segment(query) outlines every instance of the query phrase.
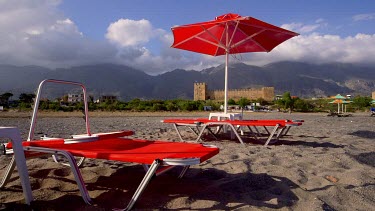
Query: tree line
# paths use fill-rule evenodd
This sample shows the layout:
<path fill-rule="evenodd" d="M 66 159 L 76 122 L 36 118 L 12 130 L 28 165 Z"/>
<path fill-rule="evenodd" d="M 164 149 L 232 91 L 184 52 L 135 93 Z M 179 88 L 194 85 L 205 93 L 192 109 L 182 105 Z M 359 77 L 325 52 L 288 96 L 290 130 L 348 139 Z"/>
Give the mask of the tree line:
<path fill-rule="evenodd" d="M 210 100 L 200 101 L 187 100 L 183 99 L 165 100 L 143 100 L 136 98 L 126 102 L 118 100 L 114 102 L 107 101 L 98 103 L 89 102 L 89 110 L 92 111 L 152 111 L 202 111 L 207 109 L 217 111 L 222 109 L 223 102 Z M 228 101 L 228 105 L 236 106 L 243 110 L 249 109 L 249 105 L 252 105 L 251 108 L 256 111 L 260 108 L 266 108 L 270 110 L 276 110 L 286 112 L 320 112 L 335 111 L 337 107 L 337 104 L 329 104 L 333 99 L 316 99 L 314 100 L 298 98 L 292 98 L 290 92 L 285 92 L 280 99 L 269 102 L 261 98 L 255 100 L 251 100 L 246 98 L 242 98 L 238 100 L 230 99 Z M 8 101 L 14 95 L 8 92 L 0 95 L 0 105 L 6 108 L 4 109 L 31 110 L 34 102 L 35 94 L 21 93 L 18 100 Z M 61 99 L 59 100 L 42 100 L 39 105 L 39 109 L 53 111 L 75 111 L 82 110 L 84 106 L 82 102 L 76 103 L 61 103 Z M 372 101 L 371 97 L 357 96 L 350 100 L 353 102 L 347 105 L 347 111 L 353 112 L 369 110 Z"/>

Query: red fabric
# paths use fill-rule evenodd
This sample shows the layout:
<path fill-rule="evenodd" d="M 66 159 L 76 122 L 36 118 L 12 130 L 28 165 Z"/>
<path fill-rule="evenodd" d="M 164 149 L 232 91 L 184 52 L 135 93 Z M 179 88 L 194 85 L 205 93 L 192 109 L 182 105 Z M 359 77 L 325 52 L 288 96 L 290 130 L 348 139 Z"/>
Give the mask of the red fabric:
<path fill-rule="evenodd" d="M 57 139 L 53 140 L 39 140 L 27 141 L 23 141 L 22 144 L 24 146 L 31 146 L 31 143 L 34 142 L 36 142 L 34 143 L 37 144 L 32 146 L 37 146 L 38 143 L 40 142 L 44 142 L 43 146 L 50 145 L 62 144 L 64 143 L 64 139 Z M 13 148 L 12 143 L 13 142 L 8 142 L 6 146 L 6 148 L 11 149 Z"/>
<path fill-rule="evenodd" d="M 118 138 L 117 137 L 129 136 L 134 135 L 134 131 L 121 131 L 117 132 L 105 133 L 93 134 L 96 135 L 100 138 L 98 139 Z"/>
<path fill-rule="evenodd" d="M 134 134 L 134 132 L 132 131 L 119 131 L 115 132 L 103 133 L 93 134 L 93 138 L 95 136 L 97 136 L 99 140 L 104 139 L 114 138 L 126 136 L 130 136 Z M 43 146 L 50 145 L 58 144 L 62 144 L 64 143 L 64 139 L 60 138 L 61 139 L 45 140 L 40 140 L 43 141 Z M 30 146 L 31 141 L 25 141 L 21 144 L 23 144 L 23 146 Z M 10 141 L 8 144 L 7 142 L 6 148 L 10 149 L 12 148 L 12 144 Z M 37 140 L 33 140 L 33 142 L 35 141 Z M 86 134 L 81 134 L 84 135 Z"/>
<path fill-rule="evenodd" d="M 110 138 L 108 139 L 102 139 L 98 141 L 70 144 L 64 144 L 63 141 L 38 141 L 22 142 L 28 146 L 43 147 L 64 150 L 68 151 L 75 156 L 79 156 L 89 158 L 113 160 L 125 162 L 132 162 L 146 164 L 151 164 L 155 159 L 174 158 L 199 158 L 201 162 L 206 160 L 219 153 L 219 148 L 214 148 L 204 147 L 202 144 L 174 142 L 138 140 L 119 138 Z"/>
<path fill-rule="evenodd" d="M 226 53 L 224 48 L 229 48 L 229 54 L 234 54 L 248 52 L 268 52 L 283 42 L 299 34 L 284 29 L 267 23 L 251 17 L 243 17 L 237 14 L 230 14 L 230 13 L 218 17 L 214 20 L 210 21 L 173 27 L 172 30 L 174 37 L 174 42 L 172 47 L 214 56 L 224 55 Z M 218 46 L 222 44 L 222 48 Z"/>
<path fill-rule="evenodd" d="M 199 158 L 201 163 L 219 153 L 219 149 L 215 148 L 205 147 L 201 144 L 175 142 L 157 141 L 137 140 L 118 138 L 112 138 L 110 139 L 104 139 L 96 141 L 82 143 L 66 144 L 61 140 L 45 141 L 47 140 L 29 141 L 23 142 L 23 146 L 41 147 L 50 148 L 68 151 L 75 156 L 98 159 L 115 160 L 115 161 L 130 162 L 145 164 L 151 164 L 155 159 L 176 158 Z"/>

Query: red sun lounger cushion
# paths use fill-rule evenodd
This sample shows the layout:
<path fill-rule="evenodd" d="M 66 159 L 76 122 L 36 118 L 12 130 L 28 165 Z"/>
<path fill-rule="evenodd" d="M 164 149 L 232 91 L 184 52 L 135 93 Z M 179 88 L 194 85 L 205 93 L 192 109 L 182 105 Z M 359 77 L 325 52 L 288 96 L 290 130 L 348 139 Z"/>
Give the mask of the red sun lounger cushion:
<path fill-rule="evenodd" d="M 100 141 L 96 141 L 81 143 L 65 144 L 63 140 L 51 141 L 36 141 L 24 142 L 27 146 L 51 148 L 68 151 L 75 156 L 80 156 L 88 158 L 103 159 L 146 164 L 151 164 L 154 160 L 158 159 L 162 160 L 166 158 L 184 159 L 185 158 L 199 158 L 201 163 L 204 161 L 219 153 L 219 149 L 215 147 L 207 147 L 201 144 L 159 141 L 136 140 L 121 138 L 111 138 L 107 139 L 101 139 Z"/>

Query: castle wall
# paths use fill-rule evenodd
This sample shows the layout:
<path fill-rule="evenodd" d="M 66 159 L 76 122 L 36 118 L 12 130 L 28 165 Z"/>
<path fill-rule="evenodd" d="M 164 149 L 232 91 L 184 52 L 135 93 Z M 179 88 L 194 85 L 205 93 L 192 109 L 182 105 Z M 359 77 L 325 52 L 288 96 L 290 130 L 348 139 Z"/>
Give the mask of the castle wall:
<path fill-rule="evenodd" d="M 274 87 L 262 87 L 264 88 L 254 89 L 256 88 L 248 89 L 238 89 L 228 90 L 228 99 L 231 99 L 238 100 L 242 98 L 246 98 L 251 100 L 255 100 L 261 98 L 262 98 L 267 101 L 271 101 L 274 100 Z M 212 100 L 224 100 L 224 90 L 207 90 L 207 87 L 205 83 L 196 83 L 194 91 L 194 100 L 205 100 L 211 99 Z M 204 85 L 204 89 L 202 87 L 200 86 Z M 204 94 L 205 98 L 203 99 Z"/>

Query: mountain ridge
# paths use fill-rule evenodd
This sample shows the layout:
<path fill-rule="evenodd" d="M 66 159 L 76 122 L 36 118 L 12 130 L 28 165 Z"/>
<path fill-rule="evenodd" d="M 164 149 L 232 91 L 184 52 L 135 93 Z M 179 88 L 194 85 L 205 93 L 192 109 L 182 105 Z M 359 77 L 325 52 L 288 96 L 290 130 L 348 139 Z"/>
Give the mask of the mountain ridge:
<path fill-rule="evenodd" d="M 209 90 L 224 89 L 224 65 L 208 68 L 201 71 L 178 69 L 158 75 L 152 76 L 134 68 L 122 65 L 112 64 L 96 64 L 53 69 L 35 66 L 24 66 L 0 65 L 0 94 L 10 92 L 17 96 L 21 93 L 34 93 L 40 81 L 48 78 L 81 82 L 87 87 L 88 93 L 97 97 L 104 95 L 116 95 L 122 100 L 129 100 L 133 98 L 150 99 L 172 99 L 176 98 L 193 99 L 193 82 L 206 82 Z M 375 67 L 346 63 L 313 64 L 301 62 L 282 61 L 261 66 L 248 65 L 243 63 L 231 63 L 228 68 L 228 89 L 252 88 L 266 86 L 275 86 L 275 94 L 281 94 L 289 90 L 292 95 L 303 97 L 322 97 L 334 95 L 338 93 L 345 94 L 369 96 L 375 89 Z M 60 90 L 56 87 L 45 93 L 49 95 L 62 95 L 74 88 L 64 88 Z"/>

